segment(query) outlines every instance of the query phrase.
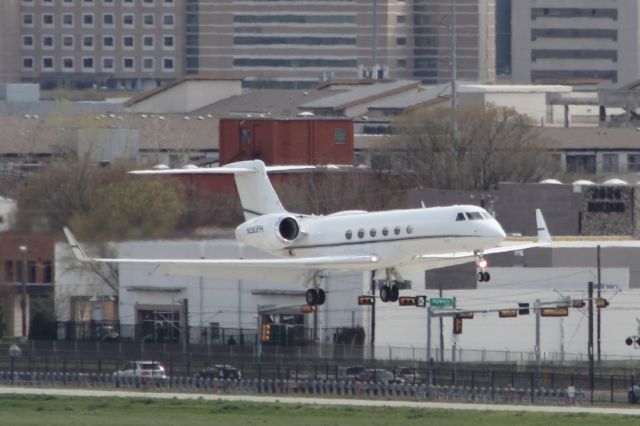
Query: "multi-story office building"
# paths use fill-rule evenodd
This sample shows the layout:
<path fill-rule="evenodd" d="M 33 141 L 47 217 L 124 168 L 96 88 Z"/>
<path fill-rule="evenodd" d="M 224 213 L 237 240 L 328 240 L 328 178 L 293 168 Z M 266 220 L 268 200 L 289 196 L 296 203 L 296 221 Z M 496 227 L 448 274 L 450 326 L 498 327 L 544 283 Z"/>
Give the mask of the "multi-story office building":
<path fill-rule="evenodd" d="M 104 86 L 122 88 L 141 88 L 177 78 L 183 74 L 184 16 L 182 2 L 177 0 L 22 0 L 18 1 L 10 0 L 0 5 L 0 16 L 10 22 L 18 22 L 20 34 L 12 53 L 18 55 L 12 59 L 19 67 L 20 80 L 39 82 L 46 88 L 62 84 L 72 85 L 77 87 Z M 4 26 L 0 31 L 0 40 L 6 36 Z M 5 53 L 3 60 L 11 62 Z"/>
<path fill-rule="evenodd" d="M 418 0 L 413 1 L 413 21 L 414 43 L 413 58 L 414 64 L 413 77 L 430 84 L 451 81 L 451 73 L 452 22 L 452 17 L 455 13 L 456 57 L 457 78 L 470 81 L 491 81 L 495 79 L 495 49 L 496 45 L 495 34 L 495 0 Z"/>
<path fill-rule="evenodd" d="M 389 0 L 273 1 L 221 0 L 187 0 L 187 72 L 220 75 L 238 75 L 254 78 L 256 86 L 287 87 L 314 84 L 319 80 L 333 77 L 356 78 L 360 66 L 368 69 L 377 64 L 384 65 L 392 77 L 411 77 L 411 55 L 411 8 L 405 1 Z"/>
<path fill-rule="evenodd" d="M 512 78 L 514 83 L 529 83 L 583 79 L 599 79 L 605 87 L 621 86 L 637 79 L 640 71 L 639 49 L 640 45 L 640 31 L 639 26 L 640 4 L 636 1 L 596 0 L 518 0 L 512 10 L 513 21 L 512 62 L 513 73 Z"/>
<path fill-rule="evenodd" d="M 307 87 L 329 78 L 355 78 L 364 76 L 419 79 L 426 83 L 439 83 L 451 80 L 450 57 L 453 4 L 450 0 L 80 0 L 8 0 L 0 2 L 0 42 L 4 48 L 0 54 L 0 79 L 41 83 L 45 88 L 65 84 L 81 87 L 96 85 L 120 88 L 147 88 L 189 73 L 225 77 L 246 77 L 245 85 L 251 87 Z M 458 78 L 468 80 L 492 80 L 495 75 L 495 0 L 455 0 Z"/>

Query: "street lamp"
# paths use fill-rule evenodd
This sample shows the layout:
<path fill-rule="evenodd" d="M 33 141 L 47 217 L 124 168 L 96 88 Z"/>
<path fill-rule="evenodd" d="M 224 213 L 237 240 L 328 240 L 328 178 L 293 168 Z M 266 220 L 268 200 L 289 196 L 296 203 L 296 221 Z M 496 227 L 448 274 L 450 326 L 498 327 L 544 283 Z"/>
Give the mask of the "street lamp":
<path fill-rule="evenodd" d="M 16 382 L 15 377 L 15 359 L 20 356 L 21 356 L 22 352 L 22 351 L 19 346 L 18 346 L 14 344 L 9 347 L 8 352 L 10 357 L 11 363 L 11 371 L 12 383 L 14 386 Z"/>
<path fill-rule="evenodd" d="M 21 254 L 22 271 L 21 276 L 21 311 L 22 333 L 22 337 L 23 339 L 27 337 L 26 318 L 26 286 L 27 264 L 26 256 L 27 254 L 27 247 L 23 245 L 19 246 L 19 250 Z"/>

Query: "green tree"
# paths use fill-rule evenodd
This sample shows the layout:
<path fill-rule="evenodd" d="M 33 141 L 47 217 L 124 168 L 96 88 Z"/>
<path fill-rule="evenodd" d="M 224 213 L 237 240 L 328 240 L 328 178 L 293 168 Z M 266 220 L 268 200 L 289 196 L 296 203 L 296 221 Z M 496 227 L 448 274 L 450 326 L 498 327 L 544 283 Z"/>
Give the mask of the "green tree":
<path fill-rule="evenodd" d="M 458 114 L 458 139 L 453 140 L 450 122 L 450 109 L 441 107 L 420 110 L 400 118 L 394 122 L 394 133 L 386 147 L 398 159 L 408 178 L 414 181 L 414 185 L 447 189 L 488 190 L 501 181 L 520 182 L 535 181 L 556 171 L 557 166 L 548 149 L 549 143 L 538 132 L 532 119 L 509 108 L 497 107 L 491 104 L 484 106 L 468 106 L 460 108 Z"/>

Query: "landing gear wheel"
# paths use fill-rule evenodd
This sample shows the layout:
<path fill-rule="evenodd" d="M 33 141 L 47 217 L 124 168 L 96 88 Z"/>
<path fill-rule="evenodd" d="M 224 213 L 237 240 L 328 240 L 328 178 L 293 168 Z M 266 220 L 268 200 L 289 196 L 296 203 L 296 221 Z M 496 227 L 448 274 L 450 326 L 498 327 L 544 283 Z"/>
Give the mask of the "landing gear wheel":
<path fill-rule="evenodd" d="M 391 297 L 390 301 L 393 302 L 397 302 L 399 298 L 399 288 L 395 285 L 391 287 Z"/>
<path fill-rule="evenodd" d="M 317 302 L 316 300 L 317 305 L 322 305 L 325 303 L 326 299 L 326 295 L 324 290 L 322 289 L 318 289 L 317 292 Z"/>
<path fill-rule="evenodd" d="M 390 301 L 392 296 L 391 293 L 391 288 L 387 285 L 383 285 L 380 289 L 380 297 L 381 301 L 386 303 Z"/>
<path fill-rule="evenodd" d="M 486 282 L 490 281 L 490 274 L 488 272 L 484 272 L 484 281 Z"/>
<path fill-rule="evenodd" d="M 479 282 L 483 282 L 485 281 L 485 277 L 483 272 L 478 272 L 477 275 L 477 281 Z"/>
<path fill-rule="evenodd" d="M 306 296 L 305 294 L 307 304 L 310 305 L 314 306 L 317 304 L 318 298 L 318 292 L 314 289 L 308 289 L 306 292 Z"/>

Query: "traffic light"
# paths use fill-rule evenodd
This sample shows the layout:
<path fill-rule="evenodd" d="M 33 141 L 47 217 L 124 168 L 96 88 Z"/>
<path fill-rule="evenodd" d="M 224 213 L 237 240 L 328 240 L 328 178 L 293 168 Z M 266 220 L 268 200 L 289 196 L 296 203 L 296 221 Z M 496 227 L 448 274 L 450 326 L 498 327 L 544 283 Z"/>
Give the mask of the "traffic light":
<path fill-rule="evenodd" d="M 518 303 L 518 307 L 519 307 L 518 311 L 518 315 L 529 315 L 530 311 L 529 310 L 529 303 Z"/>
<path fill-rule="evenodd" d="M 414 297 L 399 297 L 398 302 L 400 307 L 401 306 L 415 306 L 416 302 L 416 298 Z"/>
<path fill-rule="evenodd" d="M 375 296 L 365 295 L 360 295 L 362 296 L 358 296 L 358 305 L 374 305 L 375 303 Z"/>
<path fill-rule="evenodd" d="M 462 334 L 463 320 L 461 317 L 456 315 L 453 319 L 453 334 Z"/>
<path fill-rule="evenodd" d="M 598 298 L 595 300 L 595 304 L 596 308 L 605 308 L 610 305 L 609 304 L 608 300 L 603 298 Z"/>
<path fill-rule="evenodd" d="M 499 318 L 510 318 L 517 317 L 518 315 L 518 310 L 514 309 L 509 309 L 511 310 L 502 310 L 498 312 L 499 314 Z"/>
<path fill-rule="evenodd" d="M 463 313 L 459 313 L 457 316 L 462 319 L 473 319 L 474 317 L 474 313 L 472 312 L 461 312 Z"/>
<path fill-rule="evenodd" d="M 541 309 L 540 314 L 541 316 L 546 317 L 564 317 L 568 316 L 569 312 L 567 307 L 558 307 L 554 308 L 545 308 Z"/>
<path fill-rule="evenodd" d="M 571 301 L 571 307 L 574 308 L 583 308 L 586 306 L 586 302 L 584 300 L 580 299 L 575 299 Z"/>
<path fill-rule="evenodd" d="M 271 339 L 271 325 L 269 324 L 264 324 L 262 325 L 261 336 L 261 342 L 265 343 L 270 341 Z"/>

